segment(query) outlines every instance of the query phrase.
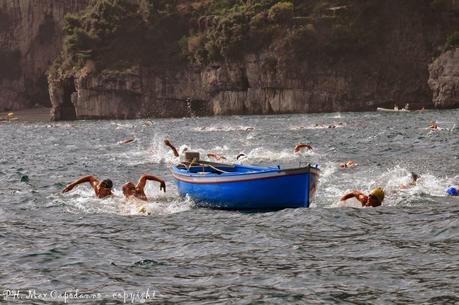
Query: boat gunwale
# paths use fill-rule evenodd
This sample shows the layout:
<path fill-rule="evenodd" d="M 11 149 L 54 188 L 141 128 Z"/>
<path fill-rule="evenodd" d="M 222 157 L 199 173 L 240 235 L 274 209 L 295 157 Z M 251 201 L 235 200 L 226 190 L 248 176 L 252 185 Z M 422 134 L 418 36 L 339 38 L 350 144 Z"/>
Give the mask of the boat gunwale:
<path fill-rule="evenodd" d="M 251 181 L 258 180 L 271 179 L 294 176 L 309 174 L 319 176 L 320 169 L 316 167 L 310 166 L 298 168 L 283 169 L 275 168 L 266 168 L 266 170 L 260 170 L 256 172 L 246 172 L 217 174 L 203 175 L 187 172 L 187 170 L 178 169 L 174 164 L 170 170 L 175 179 L 183 182 L 195 184 L 211 184 L 230 183 Z M 259 175 L 270 174 L 269 176 L 261 176 Z M 184 171 L 185 173 L 177 172 L 179 171 Z M 253 169 L 257 167 L 249 167 Z M 254 177 L 247 177 L 249 176 L 256 176 Z"/>

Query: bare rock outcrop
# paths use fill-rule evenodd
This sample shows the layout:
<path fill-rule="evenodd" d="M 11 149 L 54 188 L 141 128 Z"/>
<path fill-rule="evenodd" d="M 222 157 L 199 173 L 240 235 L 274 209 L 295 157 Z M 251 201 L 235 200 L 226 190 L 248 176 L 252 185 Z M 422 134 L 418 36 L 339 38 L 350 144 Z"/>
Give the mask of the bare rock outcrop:
<path fill-rule="evenodd" d="M 430 75 L 428 83 L 433 93 L 433 102 L 437 108 L 452 108 L 459 107 L 459 48 L 455 48 L 454 50 L 450 50 L 440 55 L 429 67 L 429 73 Z"/>
<path fill-rule="evenodd" d="M 0 111 L 25 108 L 38 104 L 50 107 L 46 72 L 61 48 L 63 35 L 62 31 L 65 14 L 78 11 L 87 6 L 89 0 L 9 0 L 0 2 Z"/>

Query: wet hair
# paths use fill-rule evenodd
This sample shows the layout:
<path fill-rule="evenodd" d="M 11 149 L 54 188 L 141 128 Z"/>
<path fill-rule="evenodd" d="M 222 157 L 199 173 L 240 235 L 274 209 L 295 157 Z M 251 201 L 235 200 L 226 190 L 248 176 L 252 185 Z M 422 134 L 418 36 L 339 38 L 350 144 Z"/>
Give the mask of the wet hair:
<path fill-rule="evenodd" d="M 413 180 L 413 181 L 417 181 L 417 180 L 419 177 L 419 175 L 413 172 L 412 171 L 411 176 Z"/>
<path fill-rule="evenodd" d="M 135 185 L 131 182 L 127 182 L 129 183 L 124 184 L 122 187 L 123 194 L 125 194 L 129 191 L 133 189 L 135 189 Z"/>
<path fill-rule="evenodd" d="M 113 182 L 109 179 L 104 179 L 106 180 L 102 180 L 99 185 L 100 187 L 110 189 L 113 187 Z"/>

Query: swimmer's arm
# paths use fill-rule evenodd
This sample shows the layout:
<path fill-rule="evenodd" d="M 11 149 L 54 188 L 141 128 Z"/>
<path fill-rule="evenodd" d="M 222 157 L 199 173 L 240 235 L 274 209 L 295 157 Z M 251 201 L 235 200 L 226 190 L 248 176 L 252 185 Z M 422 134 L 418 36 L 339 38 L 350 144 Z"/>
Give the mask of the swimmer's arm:
<path fill-rule="evenodd" d="M 354 197 L 362 203 L 362 205 L 366 203 L 367 199 L 367 196 L 362 193 L 358 191 L 354 191 L 345 195 L 339 200 L 344 201 L 346 200 Z"/>
<path fill-rule="evenodd" d="M 217 160 L 225 160 L 227 159 L 223 156 L 221 156 L 215 153 L 210 152 L 210 153 L 207 154 L 207 157 L 211 158 L 215 158 Z"/>
<path fill-rule="evenodd" d="M 96 188 L 99 183 L 99 181 L 93 176 L 84 176 L 74 181 L 69 184 L 64 188 L 63 193 L 67 192 L 71 190 L 76 186 L 83 183 L 88 182 L 89 182 L 95 191 L 96 191 Z"/>
<path fill-rule="evenodd" d="M 295 154 L 297 151 L 298 153 L 300 149 L 305 148 L 310 149 L 308 150 L 312 149 L 312 146 L 308 144 L 297 144 L 294 149 Z"/>
<path fill-rule="evenodd" d="M 164 144 L 170 148 L 172 150 L 175 157 L 178 157 L 179 155 L 176 148 L 171 144 L 169 140 L 165 139 L 167 140 L 164 140 Z"/>
<path fill-rule="evenodd" d="M 151 180 L 156 181 L 160 183 L 160 190 L 164 190 L 162 191 L 166 192 L 166 186 L 164 180 L 154 176 L 145 174 L 146 175 L 144 175 L 140 177 L 137 185 L 136 188 L 144 190 L 147 180 Z"/>

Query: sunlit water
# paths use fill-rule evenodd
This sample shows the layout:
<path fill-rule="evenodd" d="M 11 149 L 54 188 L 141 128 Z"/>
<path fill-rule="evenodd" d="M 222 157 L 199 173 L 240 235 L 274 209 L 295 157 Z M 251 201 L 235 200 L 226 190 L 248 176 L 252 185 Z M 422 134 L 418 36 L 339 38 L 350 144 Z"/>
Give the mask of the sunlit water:
<path fill-rule="evenodd" d="M 55 292 L 53 296 L 76 292 L 95 296 L 95 300 L 67 300 L 69 304 L 97 302 L 112 304 L 127 302 L 122 296 L 138 294 L 134 302 L 149 301 L 189 304 L 255 304 L 412 303 L 453 304 L 459 302 L 459 198 L 446 197 L 446 187 L 459 183 L 459 110 L 418 113 L 345 113 L 269 116 L 243 116 L 157 120 L 14 123 L 0 125 L 0 254 L 0 296 L 8 303 L 42 304 L 60 300 L 37 294 Z M 179 197 L 167 166 L 177 161 L 161 141 L 167 137 L 179 148 L 199 151 L 203 157 L 208 152 L 219 153 L 235 163 L 238 153 L 246 153 L 243 163 L 292 167 L 317 162 L 321 169 L 320 186 L 310 209 L 292 209 L 263 213 L 233 212 L 196 208 L 189 199 Z M 139 206 L 122 200 L 120 186 L 129 180 L 136 181 L 145 172 L 166 179 L 167 193 L 160 192 L 158 183 L 148 183 L 146 191 L 151 201 L 145 205 L 146 214 L 139 213 Z M 61 189 L 72 180 L 87 174 L 114 180 L 116 198 L 97 200 L 88 185 L 80 185 L 70 193 L 62 194 Z M 352 200 L 345 208 L 339 201 L 340 196 L 354 189 L 367 192 L 378 185 L 387 190 L 383 206 L 378 208 L 354 208 Z M 400 190 L 400 184 L 407 183 L 412 170 L 421 176 L 416 187 Z M 292 153 L 296 143 L 310 143 L 314 150 L 298 155 Z M 355 168 L 340 170 L 337 165 L 350 159 L 359 164 Z M 427 128 L 431 120 L 437 120 L 440 130 L 432 131 Z M 5 294 L 19 288 L 22 300 Z M 128 138 L 136 138 L 132 144 L 118 144 Z M 29 177 L 29 182 L 20 182 L 24 175 Z M 325 128 L 332 123 L 337 128 Z"/>

